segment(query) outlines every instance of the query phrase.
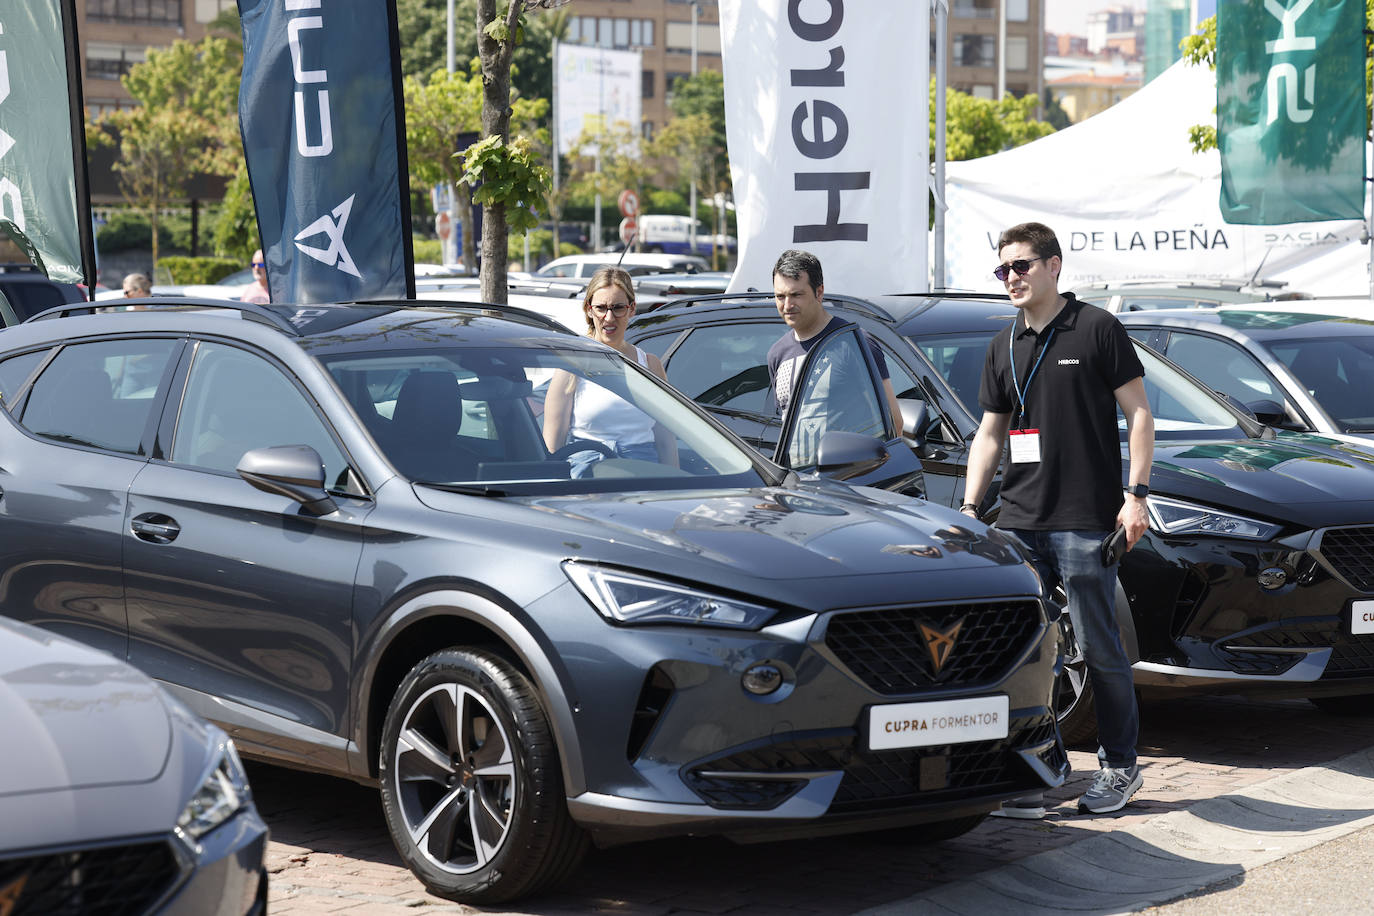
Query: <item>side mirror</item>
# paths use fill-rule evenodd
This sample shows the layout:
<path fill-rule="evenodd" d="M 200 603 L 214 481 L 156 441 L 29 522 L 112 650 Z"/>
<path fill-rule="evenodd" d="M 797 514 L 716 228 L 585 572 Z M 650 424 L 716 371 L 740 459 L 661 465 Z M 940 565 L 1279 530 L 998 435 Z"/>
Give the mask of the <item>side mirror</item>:
<path fill-rule="evenodd" d="M 876 438 L 856 433 L 840 431 L 831 431 L 824 434 L 819 442 L 817 469 L 820 473 L 843 480 L 867 473 L 882 465 L 889 457 L 882 441 Z"/>
<path fill-rule="evenodd" d="M 1262 399 L 1249 402 L 1244 406 L 1260 422 L 1270 427 L 1287 421 L 1288 417 L 1282 405 L 1272 400 L 1266 399 Z"/>
<path fill-rule="evenodd" d="M 334 512 L 337 506 L 325 490 L 323 461 L 313 447 L 302 445 L 266 447 L 250 450 L 243 455 L 236 468 L 237 473 L 252 486 L 262 491 L 287 497 L 299 503 L 304 511 L 312 515 L 321 516 Z"/>
<path fill-rule="evenodd" d="M 1226 401 L 1234 409 L 1256 421 L 1260 422 L 1254 411 L 1247 405 L 1228 393 L 1220 391 L 1215 391 L 1215 393 Z"/>
<path fill-rule="evenodd" d="M 925 430 L 928 423 L 929 411 L 928 405 L 924 400 L 907 398 L 898 398 L 897 402 L 901 412 L 901 432 L 902 436 L 912 440 L 918 448 L 925 444 Z"/>

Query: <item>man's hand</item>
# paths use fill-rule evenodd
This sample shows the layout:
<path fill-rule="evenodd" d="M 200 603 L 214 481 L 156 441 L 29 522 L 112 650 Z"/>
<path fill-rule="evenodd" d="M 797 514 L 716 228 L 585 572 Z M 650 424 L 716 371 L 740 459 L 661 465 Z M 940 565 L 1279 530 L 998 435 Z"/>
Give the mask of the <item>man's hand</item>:
<path fill-rule="evenodd" d="M 1147 530 L 1149 522 L 1145 498 L 1126 494 L 1121 508 L 1118 513 L 1117 520 L 1118 525 L 1125 527 L 1128 552 Z"/>

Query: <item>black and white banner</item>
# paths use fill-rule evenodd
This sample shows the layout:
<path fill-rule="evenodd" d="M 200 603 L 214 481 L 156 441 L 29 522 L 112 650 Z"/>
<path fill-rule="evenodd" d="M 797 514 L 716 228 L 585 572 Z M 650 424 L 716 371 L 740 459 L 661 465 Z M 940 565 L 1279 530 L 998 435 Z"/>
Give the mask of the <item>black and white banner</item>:
<path fill-rule="evenodd" d="M 736 203 L 740 256 L 730 290 L 771 289 L 771 268 L 780 251 L 794 247 L 809 250 L 821 259 L 829 292 L 881 294 L 928 290 L 927 215 L 929 161 L 930 8 L 928 3 L 849 0 L 720 0 L 728 148 Z"/>
<path fill-rule="evenodd" d="M 238 0 L 244 38 L 244 61 L 239 110 L 245 152 L 273 302 L 310 303 L 412 295 L 413 281 L 402 108 L 398 110 L 399 70 L 395 63 L 395 24 L 393 0 L 343 5 L 315 0 Z"/>

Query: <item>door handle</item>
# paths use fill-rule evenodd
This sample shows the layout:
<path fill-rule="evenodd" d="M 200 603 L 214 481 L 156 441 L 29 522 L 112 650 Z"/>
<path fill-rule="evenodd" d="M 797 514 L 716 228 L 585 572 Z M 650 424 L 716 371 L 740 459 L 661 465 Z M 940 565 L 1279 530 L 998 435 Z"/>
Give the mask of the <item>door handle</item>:
<path fill-rule="evenodd" d="M 148 513 L 134 518 L 131 523 L 131 530 L 136 537 L 152 543 L 165 544 L 174 540 L 180 534 L 180 528 L 174 519 L 164 515 L 153 513 Z"/>

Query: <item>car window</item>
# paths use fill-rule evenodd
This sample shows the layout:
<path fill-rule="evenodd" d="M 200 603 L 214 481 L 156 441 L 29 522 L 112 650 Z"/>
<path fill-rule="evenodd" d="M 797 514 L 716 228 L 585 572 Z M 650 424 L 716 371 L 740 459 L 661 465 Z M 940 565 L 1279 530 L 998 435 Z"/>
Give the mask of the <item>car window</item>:
<path fill-rule="evenodd" d="M 1145 394 L 1154 417 L 1157 440 L 1194 438 L 1201 434 L 1213 437 L 1241 438 L 1245 435 L 1233 414 L 1215 400 L 1214 396 L 1178 371 L 1147 347 L 1136 343 L 1136 350 L 1145 371 L 1144 382 Z M 1124 437 L 1128 426 L 1118 406 L 1118 427 Z"/>
<path fill-rule="evenodd" d="M 64 347 L 35 382 L 23 410 L 22 425 L 34 434 L 72 444 L 89 446 L 131 454 L 139 454 L 158 385 L 177 342 L 169 339 L 124 339 Z"/>
<path fill-rule="evenodd" d="M 954 444 L 959 440 L 955 434 L 956 426 L 948 420 L 924 388 L 907 370 L 904 364 L 885 345 L 878 344 L 885 357 L 891 383 L 897 398 L 925 401 L 927 405 L 927 426 L 925 432 L 928 438 L 947 444 Z"/>
<path fill-rule="evenodd" d="M 285 445 L 309 445 L 320 455 L 325 467 L 325 480 L 341 485 L 346 476 L 347 461 L 309 400 L 278 367 L 257 355 L 225 344 L 202 342 L 196 350 L 177 423 L 170 457 L 172 462 L 232 474 L 245 452 L 257 448 Z"/>
<path fill-rule="evenodd" d="M 1149 346 L 1152 337 L 1155 333 L 1154 329 L 1148 328 L 1127 328 L 1128 334 L 1132 339 Z"/>
<path fill-rule="evenodd" d="M 0 289 L 8 300 L 21 321 L 48 309 L 67 304 L 67 296 L 62 288 L 43 279 L 24 282 L 0 282 Z"/>
<path fill-rule="evenodd" d="M 792 407 L 795 413 L 788 444 L 788 465 L 795 469 L 809 469 L 817 466 L 819 442 L 827 432 L 844 431 L 884 439 L 885 431 L 882 407 L 856 333 L 851 330 L 834 334 L 819 343 L 808 356 L 806 373 Z"/>
<path fill-rule="evenodd" d="M 1288 367 L 1328 414 L 1347 432 L 1374 432 L 1374 347 L 1374 337 L 1357 337 L 1301 340 L 1270 344 L 1271 351 Z"/>
<path fill-rule="evenodd" d="M 669 346 L 680 336 L 680 332 L 671 332 L 638 340 L 634 343 L 642 350 L 662 359 Z"/>
<path fill-rule="evenodd" d="M 986 352 L 992 333 L 954 336 L 946 336 L 914 341 L 922 352 L 944 379 L 971 416 L 976 418 L 982 415 L 978 397 Z"/>
<path fill-rule="evenodd" d="M 17 403 L 15 396 L 19 393 L 20 389 L 47 355 L 48 350 L 39 350 L 9 358 L 0 363 L 0 403 L 7 409 L 12 409 Z"/>
<path fill-rule="evenodd" d="M 1120 311 L 1124 312 L 1184 308 L 1196 308 L 1202 305 L 1213 306 L 1219 304 L 1215 302 L 1200 303 L 1195 297 L 1137 296 L 1122 294 Z"/>
<path fill-rule="evenodd" d="M 781 336 L 784 330 L 778 323 L 736 323 L 696 328 L 673 353 L 665 369 L 669 383 L 700 404 L 764 414 L 769 412 L 767 354 L 769 349 Z"/>
<path fill-rule="evenodd" d="M 1185 331 L 1172 330 L 1165 351 L 1167 357 L 1214 390 L 1231 396 L 1247 406 L 1259 400 L 1269 400 L 1282 405 L 1284 398 L 1282 389 L 1254 357 L 1233 342 Z"/>

